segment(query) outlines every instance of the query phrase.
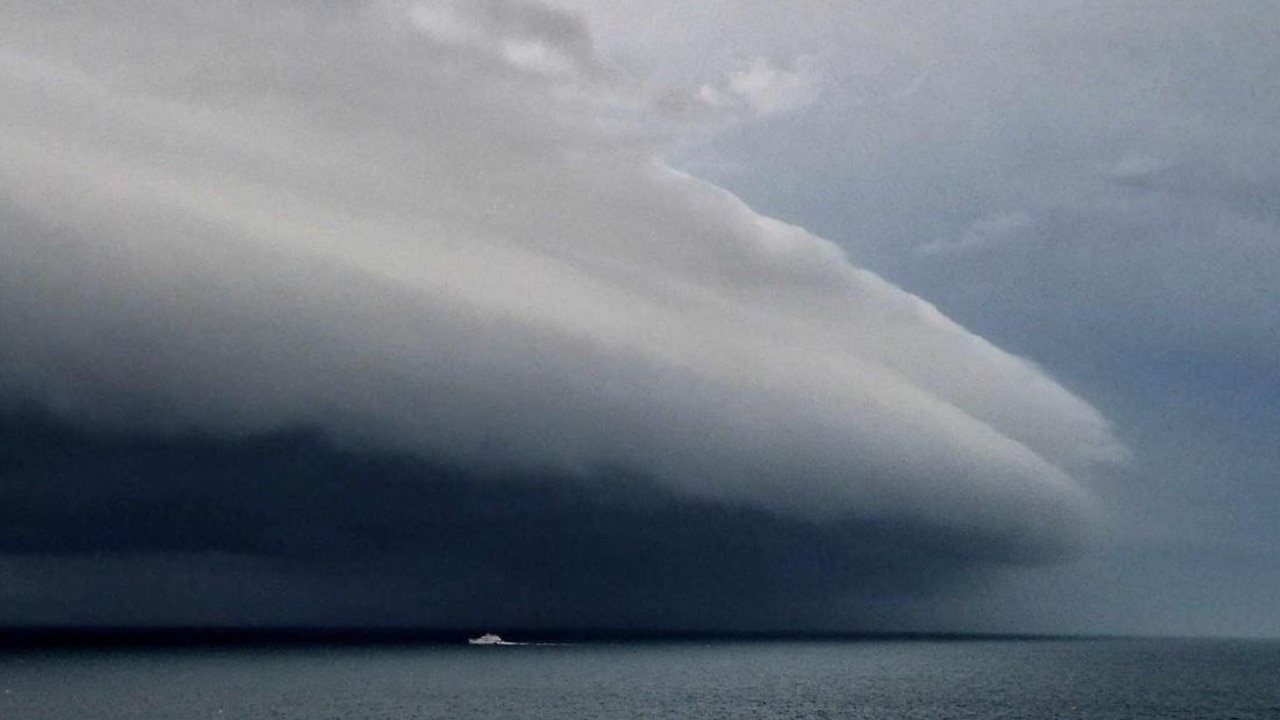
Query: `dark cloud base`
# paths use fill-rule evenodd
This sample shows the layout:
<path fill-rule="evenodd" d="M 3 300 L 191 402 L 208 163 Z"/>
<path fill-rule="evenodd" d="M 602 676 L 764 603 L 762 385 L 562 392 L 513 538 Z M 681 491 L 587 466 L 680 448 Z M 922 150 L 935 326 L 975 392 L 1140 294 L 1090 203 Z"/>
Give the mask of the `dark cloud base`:
<path fill-rule="evenodd" d="M 888 611 L 905 599 L 918 604 L 988 564 L 1016 556 L 1015 549 L 912 522 L 887 521 L 814 524 L 757 510 L 683 497 L 619 470 L 572 478 L 477 471 L 407 457 L 342 450 L 305 430 L 233 439 L 196 436 L 161 438 L 84 432 L 30 413 L 0 420 L 0 557 L 9 558 L 11 587 L 0 605 L 0 625 L 435 628 L 611 629 L 615 631 L 709 631 L 882 630 L 903 619 Z"/>

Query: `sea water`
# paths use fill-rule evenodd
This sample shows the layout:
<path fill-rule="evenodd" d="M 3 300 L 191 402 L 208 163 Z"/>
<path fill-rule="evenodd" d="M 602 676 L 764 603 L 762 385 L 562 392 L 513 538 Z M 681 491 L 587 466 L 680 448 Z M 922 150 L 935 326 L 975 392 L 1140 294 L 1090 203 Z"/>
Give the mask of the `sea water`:
<path fill-rule="evenodd" d="M 929 718 L 1081 718 L 1131 720 L 1143 718 L 1280 718 L 1280 641 L 1034 640 L 1030 641 L 881 641 L 664 643 L 499 647 L 403 647 L 0 651 L 0 718 L 7 720 L 77 720 L 223 718 L 320 719 L 501 718 L 607 719 L 612 718 Z"/>

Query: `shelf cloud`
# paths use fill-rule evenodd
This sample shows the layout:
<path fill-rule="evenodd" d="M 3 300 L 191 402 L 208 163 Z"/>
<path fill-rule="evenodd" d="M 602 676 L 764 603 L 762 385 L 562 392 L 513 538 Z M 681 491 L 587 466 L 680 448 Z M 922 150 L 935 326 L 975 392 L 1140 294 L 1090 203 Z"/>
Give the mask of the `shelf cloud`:
<path fill-rule="evenodd" d="M 606 496 L 619 471 L 644 476 L 683 498 L 806 522 L 890 522 L 996 538 L 1034 557 L 1052 557 L 1077 545 L 1099 518 L 1088 484 L 1097 468 L 1126 454 L 1104 417 L 1034 366 L 969 333 L 926 303 L 857 266 L 839 247 L 800 228 L 762 216 L 724 190 L 671 168 L 661 158 L 681 131 L 645 82 L 596 52 L 584 19 L 534 2 L 131 2 L 119 4 L 13 2 L 0 65 L 0 398 L 7 408 L 31 408 L 90 431 L 239 438 L 305 427 L 346 450 L 402 453 L 505 473 L 541 473 L 593 482 Z M 778 106 L 792 76 L 757 62 L 739 92 L 763 111 Z"/>

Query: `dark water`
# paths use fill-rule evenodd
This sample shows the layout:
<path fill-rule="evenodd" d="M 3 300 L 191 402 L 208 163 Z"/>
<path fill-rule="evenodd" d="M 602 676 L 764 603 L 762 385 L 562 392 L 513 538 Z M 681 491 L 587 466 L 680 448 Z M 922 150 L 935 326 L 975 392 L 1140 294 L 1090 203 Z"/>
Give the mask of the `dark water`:
<path fill-rule="evenodd" d="M 6 720 L 156 718 L 370 719 L 375 718 L 553 718 L 560 720 L 607 718 L 1263 718 L 1280 719 L 1280 641 L 1100 641 L 827 642 L 598 645 L 485 648 L 466 647 L 293 649 L 6 651 L 0 657 L 0 717 Z"/>

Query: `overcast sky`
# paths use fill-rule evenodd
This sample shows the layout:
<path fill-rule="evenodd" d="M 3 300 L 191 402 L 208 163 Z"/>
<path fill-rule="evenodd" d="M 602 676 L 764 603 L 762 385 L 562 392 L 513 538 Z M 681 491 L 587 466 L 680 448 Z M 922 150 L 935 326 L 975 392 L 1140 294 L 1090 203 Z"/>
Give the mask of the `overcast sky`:
<path fill-rule="evenodd" d="M 423 624 L 427 625 L 1280 634 L 1271 599 L 1280 594 L 1280 419 L 1279 164 L 1280 34 L 1267 3 L 1069 2 L 1024 3 L 654 2 L 633 9 L 588 0 L 263 3 L 115 2 L 6 5 L 0 91 L 0 623 Z"/>

